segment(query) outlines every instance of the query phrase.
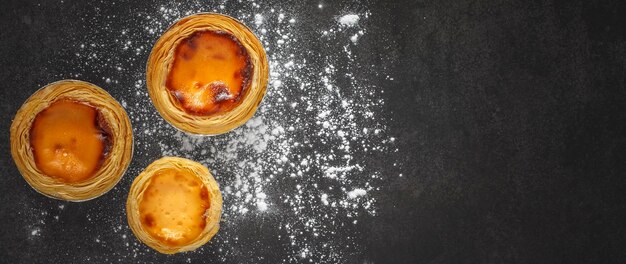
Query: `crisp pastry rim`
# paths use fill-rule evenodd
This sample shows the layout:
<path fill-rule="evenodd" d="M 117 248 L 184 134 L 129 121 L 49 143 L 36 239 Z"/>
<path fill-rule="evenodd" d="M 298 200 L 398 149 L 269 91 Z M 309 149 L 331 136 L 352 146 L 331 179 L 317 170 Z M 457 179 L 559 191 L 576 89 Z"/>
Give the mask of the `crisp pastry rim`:
<path fill-rule="evenodd" d="M 219 189 L 219 185 L 207 167 L 195 161 L 178 157 L 163 157 L 149 164 L 134 180 L 130 188 L 126 204 L 126 211 L 128 223 L 132 231 L 138 239 L 150 247 L 163 254 L 173 254 L 197 249 L 213 238 L 219 229 L 219 224 L 221 217 L 223 200 Z M 152 237 L 144 228 L 140 218 L 139 206 L 144 192 L 151 182 L 151 178 L 160 170 L 173 168 L 191 170 L 192 174 L 200 179 L 209 193 L 210 201 L 210 206 L 205 218 L 206 224 L 204 230 L 193 240 L 185 245 L 172 246 Z"/>
<path fill-rule="evenodd" d="M 265 50 L 261 42 L 251 29 L 240 21 L 230 16 L 217 13 L 204 12 L 190 15 L 180 19 L 171 25 L 159 38 L 154 44 L 146 65 L 146 84 L 149 96 L 158 113 L 169 123 L 177 129 L 187 133 L 201 135 L 217 135 L 226 133 L 246 123 L 255 113 L 263 99 L 266 92 L 269 75 L 269 64 Z M 229 111 L 207 116 L 189 114 L 175 101 L 166 86 L 167 77 L 171 67 L 175 50 L 179 43 L 195 32 L 204 30 L 223 31 L 236 38 L 247 51 L 253 70 L 251 80 L 239 104 Z"/>
<path fill-rule="evenodd" d="M 95 84 L 83 81 L 70 79 L 64 79 L 47 84 L 36 91 L 21 105 L 12 122 L 10 130 L 11 151 L 12 157 L 21 175 L 32 188 L 43 195 L 51 198 L 75 202 L 87 201 L 103 195 L 115 187 L 119 182 L 128 168 L 132 159 L 134 147 L 132 126 L 127 113 L 117 100 L 106 91 Z M 75 183 L 67 183 L 44 174 L 36 166 L 30 143 L 30 129 L 37 114 L 58 100 L 70 100 L 88 104 L 96 109 L 106 122 L 113 140 L 108 153 L 100 167 L 94 174 L 86 180 Z"/>

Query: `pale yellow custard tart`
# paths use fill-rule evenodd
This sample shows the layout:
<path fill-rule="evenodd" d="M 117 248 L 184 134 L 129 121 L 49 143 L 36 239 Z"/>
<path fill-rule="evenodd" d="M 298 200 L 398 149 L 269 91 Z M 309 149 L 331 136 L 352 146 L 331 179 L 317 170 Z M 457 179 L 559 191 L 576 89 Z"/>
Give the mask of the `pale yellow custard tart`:
<path fill-rule="evenodd" d="M 164 157 L 152 163 L 142 172 L 137 176 L 132 185 L 127 199 L 126 210 L 129 225 L 136 237 L 150 247 L 164 254 L 171 254 L 194 250 L 208 242 L 218 232 L 222 206 L 222 197 L 217 183 L 207 168 L 199 163 L 187 159 L 174 157 Z"/>

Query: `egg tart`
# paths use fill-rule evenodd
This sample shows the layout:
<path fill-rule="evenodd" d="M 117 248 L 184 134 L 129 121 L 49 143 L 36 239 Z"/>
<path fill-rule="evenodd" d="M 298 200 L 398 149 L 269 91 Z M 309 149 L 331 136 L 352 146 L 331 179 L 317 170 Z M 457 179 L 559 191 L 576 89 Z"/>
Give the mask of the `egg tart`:
<path fill-rule="evenodd" d="M 42 194 L 54 198 L 71 201 L 82 201 L 91 199 L 101 195 L 113 188 L 123 175 L 131 160 L 133 147 L 132 130 L 129 118 L 120 104 L 104 90 L 90 83 L 74 80 L 65 80 L 52 83 L 40 89 L 28 98 L 17 112 L 10 129 L 11 153 L 19 171 L 29 185 Z"/>
<path fill-rule="evenodd" d="M 209 13 L 200 13 L 183 18 L 171 26 L 158 40 L 152 49 L 147 65 L 147 89 L 155 107 L 163 118 L 178 129 L 193 134 L 213 135 L 225 133 L 243 124 L 253 116 L 265 93 L 268 76 L 268 64 L 265 51 L 261 43 L 249 28 L 236 19 L 225 15 Z"/>
<path fill-rule="evenodd" d="M 197 162 L 182 158 L 172 157 L 165 157 L 155 161 L 136 177 L 130 189 L 126 205 L 128 223 L 136 237 L 150 247 L 164 254 L 171 254 L 194 250 L 208 242 L 218 231 L 222 208 L 222 197 L 217 183 L 207 168 Z"/>

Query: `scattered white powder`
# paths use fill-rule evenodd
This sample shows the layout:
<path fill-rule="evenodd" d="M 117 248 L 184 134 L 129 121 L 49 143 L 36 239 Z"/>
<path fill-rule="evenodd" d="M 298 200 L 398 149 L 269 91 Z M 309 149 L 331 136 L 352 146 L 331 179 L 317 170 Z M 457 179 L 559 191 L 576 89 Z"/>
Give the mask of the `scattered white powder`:
<path fill-rule="evenodd" d="M 328 205 L 329 204 L 328 199 L 328 195 L 326 194 L 322 194 L 321 196 L 321 200 L 324 205 Z"/>
<path fill-rule="evenodd" d="M 70 43 L 79 43 L 69 50 L 82 63 L 71 72 L 70 77 L 79 79 L 86 74 L 104 76 L 99 83 L 121 102 L 133 123 L 135 147 L 133 163 L 112 195 L 107 195 L 123 208 L 123 201 L 131 182 L 146 165 L 162 156 L 179 156 L 198 161 L 208 167 L 220 185 L 224 201 L 221 227 L 218 235 L 206 246 L 188 254 L 192 256 L 211 250 L 212 255 L 220 256 L 222 262 L 239 262 L 257 257 L 259 252 L 253 247 L 241 248 L 257 241 L 258 237 L 243 236 L 240 228 L 254 226 L 261 228 L 277 226 L 276 240 L 287 242 L 281 254 L 284 262 L 338 263 L 347 261 L 350 256 L 364 255 L 364 245 L 352 225 L 359 225 L 357 219 L 377 214 L 376 197 L 384 172 L 376 161 L 396 149 L 387 133 L 386 121 L 381 115 L 385 110 L 378 74 L 384 70 L 362 63 L 356 51 L 367 29 L 358 23 L 368 18 L 370 11 L 359 9 L 359 14 L 347 14 L 319 26 L 317 30 L 304 32 L 299 17 L 307 17 L 279 5 L 259 4 L 255 1 L 243 1 L 234 6 L 224 0 L 216 3 L 198 2 L 185 4 L 170 2 L 161 6 L 132 10 L 134 17 L 125 24 L 109 22 L 115 19 L 93 11 L 82 16 L 80 25 L 93 34 L 77 35 Z M 215 136 L 194 136 L 179 131 L 163 120 L 153 107 L 145 86 L 145 64 L 153 44 L 170 25 L 180 18 L 197 12 L 219 12 L 235 17 L 251 27 L 266 49 L 271 70 L 267 93 L 256 114 L 244 125 L 226 134 Z M 84 218 L 109 224 L 120 241 L 105 243 L 110 237 L 101 236 L 101 247 L 123 242 L 128 248 L 127 252 L 116 250 L 115 256 L 124 259 L 153 253 L 146 246 L 126 236 L 133 236 L 123 215 L 114 218 L 100 211 L 92 211 Z M 326 48 L 311 53 L 318 45 L 320 41 Z M 365 74 L 356 76 L 357 71 Z"/>
<path fill-rule="evenodd" d="M 357 197 L 366 195 L 366 190 L 362 189 L 355 189 L 347 193 L 348 197 L 348 198 L 353 199 L 357 198 Z"/>
<path fill-rule="evenodd" d="M 266 202 L 262 201 L 257 201 L 257 206 L 258 210 L 262 211 L 266 211 L 268 208 L 268 206 Z"/>
<path fill-rule="evenodd" d="M 354 43 L 356 43 L 358 39 L 359 35 L 358 34 L 356 34 L 354 35 L 349 39 Z"/>
<path fill-rule="evenodd" d="M 255 23 L 257 26 L 263 23 L 263 16 L 260 14 L 255 14 Z"/>
<path fill-rule="evenodd" d="M 350 14 L 342 16 L 338 19 L 339 23 L 343 26 L 346 26 L 351 27 L 356 25 L 357 24 L 358 24 L 360 18 L 358 15 L 354 14 Z"/>

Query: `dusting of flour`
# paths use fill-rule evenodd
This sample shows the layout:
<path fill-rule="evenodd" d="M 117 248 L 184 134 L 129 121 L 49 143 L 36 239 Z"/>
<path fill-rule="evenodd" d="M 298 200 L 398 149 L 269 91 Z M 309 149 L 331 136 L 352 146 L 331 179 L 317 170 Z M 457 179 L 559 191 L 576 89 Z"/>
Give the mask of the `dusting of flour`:
<path fill-rule="evenodd" d="M 341 16 L 338 20 L 338 22 L 343 26 L 351 27 L 356 25 L 358 22 L 360 18 L 358 15 L 354 14 L 349 14 Z"/>
<path fill-rule="evenodd" d="M 91 14 L 81 18 L 84 28 L 95 32 L 82 37 L 73 49 L 76 57 L 82 64 L 74 70 L 71 77 L 80 79 L 84 72 L 102 72 L 102 84 L 124 91 L 114 95 L 127 111 L 132 122 L 135 136 L 135 161 L 120 184 L 127 187 L 138 173 L 153 160 L 163 156 L 178 156 L 196 160 L 209 168 L 220 185 L 224 202 L 221 229 L 210 245 L 189 254 L 190 258 L 209 250 L 223 262 L 263 262 L 262 258 L 254 259 L 264 249 L 250 233 L 260 227 L 273 229 L 274 238 L 285 250 L 279 253 L 284 262 L 344 262 L 350 256 L 363 254 L 364 247 L 359 239 L 363 237 L 354 227 L 360 218 L 377 215 L 376 197 L 384 172 L 369 159 L 396 150 L 381 114 L 383 108 L 382 91 L 366 79 L 354 77 L 353 72 L 370 70 L 370 65 L 359 65 L 354 51 L 359 50 L 358 41 L 368 33 L 362 22 L 367 20 L 369 12 L 337 14 L 333 20 L 311 32 L 305 32 L 304 15 L 295 10 L 249 1 L 235 3 L 222 1 L 190 4 L 171 3 L 132 11 L 134 17 L 124 28 L 113 22 L 116 18 Z M 195 136 L 180 132 L 165 122 L 154 109 L 146 91 L 144 66 L 153 43 L 177 19 L 197 12 L 215 12 L 227 14 L 244 22 L 259 38 L 267 51 L 270 68 L 270 78 L 266 95 L 257 112 L 246 124 L 226 134 L 217 136 Z M 150 249 L 133 239 L 124 218 L 109 219 L 114 234 L 118 234 L 130 251 L 114 253 L 121 259 L 152 253 Z M 32 237 L 39 236 L 42 231 L 39 225 L 33 225 Z M 115 31 L 114 39 L 102 39 L 97 36 Z M 315 39 L 323 48 L 316 48 L 306 39 Z M 99 243 L 106 247 L 105 241 L 97 238 Z M 120 197 L 128 190 L 120 190 Z M 148 161 L 141 158 L 154 157 Z"/>

